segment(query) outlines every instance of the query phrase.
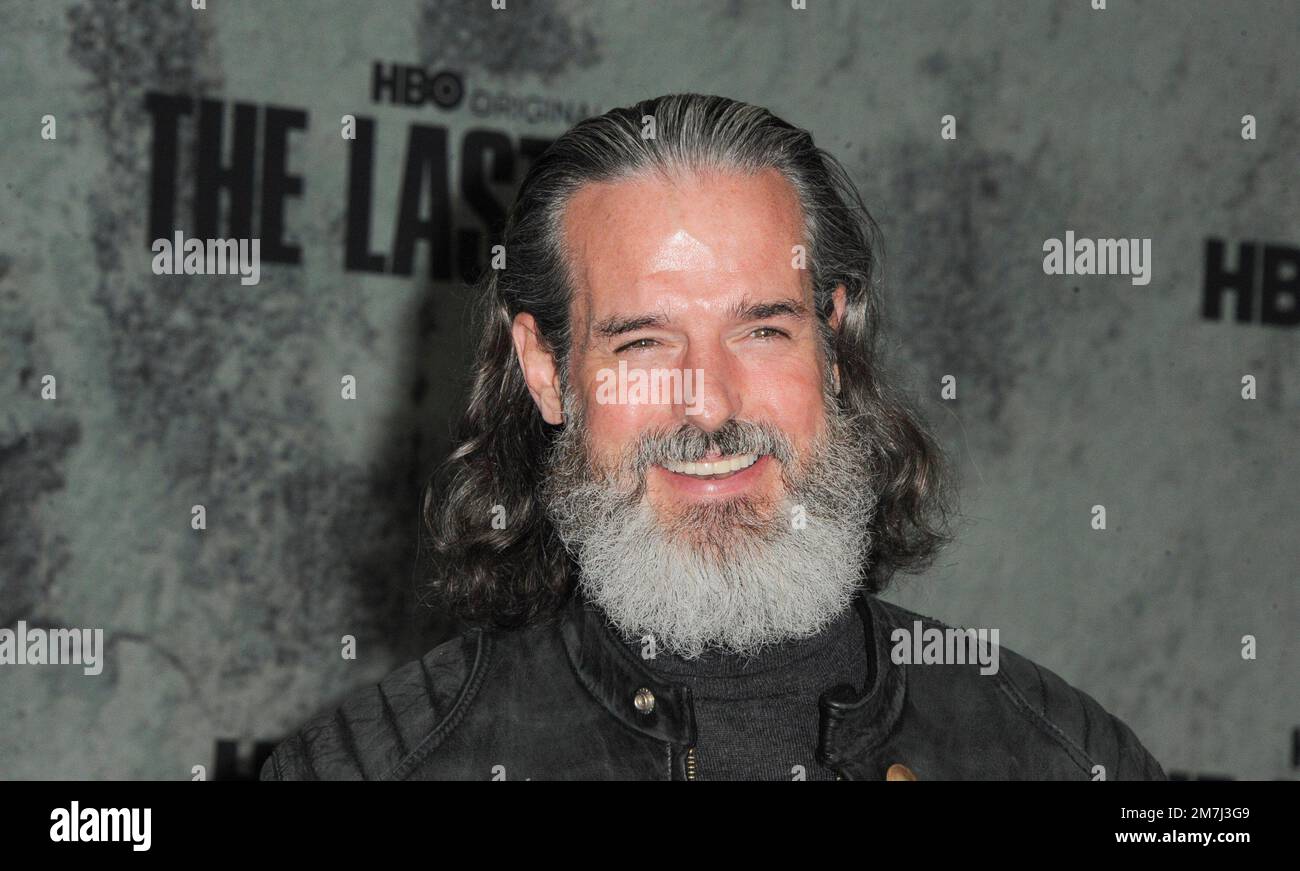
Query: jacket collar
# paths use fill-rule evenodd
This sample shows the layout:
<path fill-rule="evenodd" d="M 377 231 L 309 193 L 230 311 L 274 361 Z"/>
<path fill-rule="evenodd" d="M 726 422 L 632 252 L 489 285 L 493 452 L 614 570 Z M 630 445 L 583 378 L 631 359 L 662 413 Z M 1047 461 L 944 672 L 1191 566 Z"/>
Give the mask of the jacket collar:
<path fill-rule="evenodd" d="M 646 669 L 626 647 L 617 641 L 605 615 L 598 608 L 575 593 L 562 618 L 561 633 L 571 663 L 581 682 L 612 715 L 633 729 L 655 739 L 681 745 L 693 745 L 697 738 L 689 688 L 663 682 Z M 653 696 L 653 709 L 648 711 L 637 710 L 637 695 L 647 689 Z"/>
<path fill-rule="evenodd" d="M 696 730 L 689 688 L 662 681 L 649 671 L 624 644 L 618 642 L 603 612 L 576 593 L 562 616 L 561 631 L 568 656 L 581 682 L 612 715 L 631 728 L 657 740 L 688 746 L 696 743 Z M 906 680 L 903 668 L 892 663 L 889 641 L 890 623 L 876 596 L 863 592 L 853 602 L 862 621 L 867 645 L 868 670 L 862 694 L 846 685 L 829 688 L 820 699 L 821 718 L 818 756 L 821 762 L 837 770 L 870 752 L 890 735 L 902 712 Z M 637 693 L 644 688 L 654 696 L 653 711 L 637 710 Z"/>
<path fill-rule="evenodd" d="M 822 694 L 820 701 L 821 710 L 819 760 L 836 771 L 861 760 L 886 740 L 893 731 L 901 715 L 906 691 L 906 673 L 904 667 L 893 662 L 890 653 L 890 633 L 892 626 L 881 603 L 874 595 L 862 591 L 853 603 L 863 621 L 869 667 L 862 694 L 846 684 L 831 688 Z"/>

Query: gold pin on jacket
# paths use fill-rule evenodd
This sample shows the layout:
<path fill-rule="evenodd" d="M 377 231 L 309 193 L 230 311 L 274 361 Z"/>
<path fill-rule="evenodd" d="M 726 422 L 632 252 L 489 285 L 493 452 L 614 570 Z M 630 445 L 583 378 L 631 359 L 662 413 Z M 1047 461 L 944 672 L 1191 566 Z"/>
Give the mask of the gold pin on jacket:
<path fill-rule="evenodd" d="M 886 781 L 916 781 L 917 777 L 910 769 L 903 765 L 897 763 L 890 766 L 886 774 Z"/>

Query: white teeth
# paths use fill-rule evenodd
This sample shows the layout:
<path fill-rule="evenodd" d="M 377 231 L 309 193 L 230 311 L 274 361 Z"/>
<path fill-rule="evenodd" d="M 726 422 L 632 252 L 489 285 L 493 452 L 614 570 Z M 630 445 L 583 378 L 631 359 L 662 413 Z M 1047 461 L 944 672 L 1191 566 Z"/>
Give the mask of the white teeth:
<path fill-rule="evenodd" d="M 676 473 L 697 476 L 724 474 L 745 469 L 757 462 L 759 455 L 751 453 L 720 458 L 704 462 L 677 462 L 671 461 L 664 463 L 664 467 Z"/>

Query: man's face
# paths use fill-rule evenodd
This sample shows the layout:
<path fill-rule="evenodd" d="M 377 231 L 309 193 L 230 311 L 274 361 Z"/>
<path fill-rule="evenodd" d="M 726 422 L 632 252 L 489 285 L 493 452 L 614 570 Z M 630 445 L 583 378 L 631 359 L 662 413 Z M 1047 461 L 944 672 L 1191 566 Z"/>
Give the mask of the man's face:
<path fill-rule="evenodd" d="M 572 311 L 571 387 L 581 398 L 589 448 L 598 464 L 613 469 L 645 432 L 673 432 L 686 423 L 710 434 L 732 419 L 772 425 L 787 438 L 796 455 L 803 457 L 824 423 L 824 365 L 808 273 L 796 253 L 804 238 L 801 212 L 794 188 L 775 170 L 752 176 L 688 174 L 673 182 L 655 175 L 611 183 L 586 185 L 569 201 L 564 226 L 576 288 Z M 699 514 L 691 510 L 734 499 L 774 511 L 784 492 L 781 463 L 771 455 L 724 455 L 715 448 L 698 463 L 653 464 L 644 473 L 647 498 L 663 521 Z M 633 381 L 638 370 L 648 375 L 654 370 L 676 371 L 696 391 L 679 402 L 620 401 L 616 393 L 598 393 L 614 372 L 626 371 Z"/>
<path fill-rule="evenodd" d="M 711 647 L 740 652 L 815 633 L 847 605 L 866 565 L 875 500 L 869 478 L 869 441 L 852 416 L 839 409 L 832 384 L 838 378 L 822 350 L 807 271 L 795 250 L 802 242 L 801 212 L 793 189 L 779 173 L 683 177 L 676 184 L 654 176 L 584 187 L 569 201 L 564 228 L 576 291 L 571 309 L 572 349 L 564 385 L 528 314 L 515 318 L 514 341 L 531 394 L 549 423 L 564 425 L 551 444 L 540 495 L 557 533 L 578 560 L 583 590 L 627 636 L 652 633 L 665 648 L 691 656 Z M 668 371 L 689 379 L 696 392 L 637 394 L 632 387 L 639 374 Z M 844 292 L 836 292 L 832 329 L 843 315 Z"/>

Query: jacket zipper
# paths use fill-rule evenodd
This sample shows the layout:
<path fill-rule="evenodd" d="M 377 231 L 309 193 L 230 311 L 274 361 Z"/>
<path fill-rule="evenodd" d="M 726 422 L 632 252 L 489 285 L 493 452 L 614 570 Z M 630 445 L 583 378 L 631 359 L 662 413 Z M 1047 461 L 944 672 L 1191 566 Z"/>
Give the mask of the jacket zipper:
<path fill-rule="evenodd" d="M 696 748 L 693 746 L 687 748 L 685 764 L 685 768 L 686 780 L 691 781 L 696 780 L 697 769 Z M 835 769 L 836 777 L 837 782 L 845 779 L 839 769 Z"/>

